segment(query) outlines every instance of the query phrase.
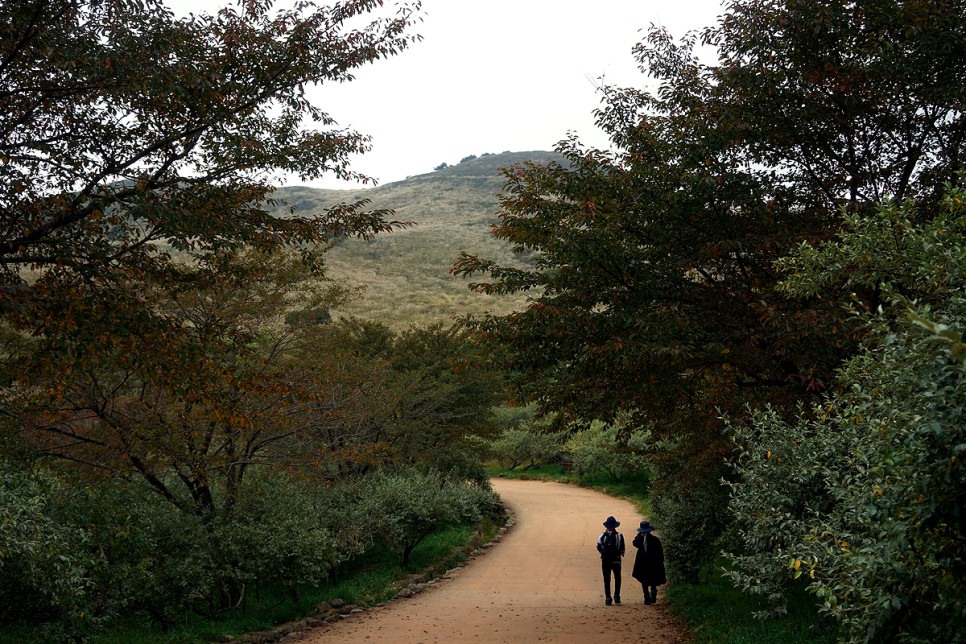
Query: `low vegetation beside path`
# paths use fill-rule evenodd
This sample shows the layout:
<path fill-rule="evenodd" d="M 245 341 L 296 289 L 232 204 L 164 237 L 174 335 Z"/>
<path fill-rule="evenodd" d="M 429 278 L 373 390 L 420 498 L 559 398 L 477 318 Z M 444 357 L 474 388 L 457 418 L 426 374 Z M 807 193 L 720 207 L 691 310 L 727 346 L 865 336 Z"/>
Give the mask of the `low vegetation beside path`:
<path fill-rule="evenodd" d="M 477 547 L 490 540 L 505 520 L 501 504 L 488 486 L 404 468 L 381 471 L 357 483 L 330 488 L 282 476 L 261 478 L 245 501 L 247 522 L 204 526 L 197 518 L 178 514 L 157 497 L 130 485 L 111 482 L 73 494 L 53 475 L 32 480 L 8 469 L 3 472 L 0 494 L 6 514 L 20 510 L 18 542 L 4 544 L 5 549 L 19 548 L 21 571 L 5 570 L 6 578 L 17 586 L 3 590 L 5 596 L 16 593 L 20 602 L 5 601 L 4 616 L 12 623 L 18 610 L 20 619 L 0 632 L 0 642 L 45 642 L 78 639 L 94 642 L 209 642 L 317 614 L 322 601 L 368 607 L 390 599 L 414 577 L 426 580 L 466 560 Z M 62 520 L 59 531 L 31 523 L 26 516 L 31 507 L 38 519 L 57 514 Z"/>

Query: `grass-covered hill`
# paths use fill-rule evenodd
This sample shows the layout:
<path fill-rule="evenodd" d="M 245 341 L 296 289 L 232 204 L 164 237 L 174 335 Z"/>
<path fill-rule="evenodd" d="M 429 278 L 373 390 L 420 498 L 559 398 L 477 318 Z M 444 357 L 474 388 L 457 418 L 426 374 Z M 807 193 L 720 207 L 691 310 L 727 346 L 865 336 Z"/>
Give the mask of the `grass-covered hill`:
<path fill-rule="evenodd" d="M 284 187 L 274 195 L 301 212 L 317 211 L 341 202 L 368 198 L 373 208 L 393 208 L 399 221 L 412 221 L 414 226 L 376 236 L 371 242 L 353 239 L 342 241 L 326 255 L 329 277 L 363 289 L 353 303 L 336 313 L 383 321 L 398 329 L 437 321 L 447 323 L 455 316 L 467 313 L 505 313 L 522 306 L 525 296 L 507 297 L 488 296 L 469 291 L 467 279 L 455 277 L 448 272 L 460 252 L 464 251 L 502 261 L 526 261 L 512 255 L 508 246 L 491 236 L 491 227 L 497 220 L 498 196 L 504 185 L 498 169 L 528 160 L 543 162 L 557 156 L 552 153 L 536 151 L 485 154 L 430 173 L 410 177 L 406 180 L 360 190 L 326 190 L 303 187 Z"/>

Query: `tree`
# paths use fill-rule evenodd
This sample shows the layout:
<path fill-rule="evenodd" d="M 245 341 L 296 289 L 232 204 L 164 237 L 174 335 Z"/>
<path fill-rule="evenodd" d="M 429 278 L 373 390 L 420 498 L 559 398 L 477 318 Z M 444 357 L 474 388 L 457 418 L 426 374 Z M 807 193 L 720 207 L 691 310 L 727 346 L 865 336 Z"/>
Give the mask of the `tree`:
<path fill-rule="evenodd" d="M 334 397 L 351 400 L 358 413 L 351 418 L 358 424 L 348 422 L 329 425 L 323 431 L 322 458 L 330 464 L 339 464 L 338 477 L 365 472 L 375 466 L 396 463 L 436 467 L 450 475 L 455 470 L 471 479 L 480 476 L 478 461 L 470 446 L 472 437 L 488 437 L 495 429 L 491 409 L 498 402 L 503 383 L 500 372 L 485 368 L 477 347 L 471 346 L 459 330 L 436 325 L 426 328 L 414 328 L 398 334 L 383 324 L 351 319 L 338 322 L 318 331 L 325 343 L 325 351 L 313 344 L 295 361 L 309 369 L 306 381 L 318 387 L 320 399 L 325 399 L 327 390 Z M 359 382 L 358 390 L 346 392 L 346 383 Z"/>
<path fill-rule="evenodd" d="M 39 557 L 30 559 L 31 567 L 51 566 L 51 573 L 39 577 L 0 556 L 0 569 L 38 598 L 33 607 L 51 606 L 73 618 L 101 604 L 119 612 L 149 596 L 152 613 L 162 623 L 179 610 L 213 611 L 238 606 L 253 584 L 284 583 L 295 596 L 300 585 L 321 579 L 349 555 L 361 553 L 372 540 L 368 529 L 329 490 L 394 462 L 440 465 L 453 477 L 472 475 L 466 435 L 484 431 L 497 382 L 472 369 L 458 369 L 468 357 L 463 339 L 451 330 L 414 331 L 399 339 L 384 326 L 325 322 L 327 310 L 345 298 L 344 290 L 320 279 L 303 254 L 224 253 L 206 270 L 188 270 L 177 288 L 130 285 L 162 325 L 155 330 L 128 318 L 131 307 L 91 307 L 110 326 L 111 316 L 137 333 L 92 338 L 88 327 L 71 328 L 6 345 L 19 370 L 31 376 L 4 389 L 0 411 L 25 456 L 46 458 L 57 481 L 73 476 L 79 499 L 89 499 L 86 513 L 77 500 L 44 511 L 60 518 L 25 532 L 29 548 L 45 538 L 53 544 L 65 534 L 101 546 L 96 554 L 85 546 L 77 564 Z M 34 495 L 12 495 L 13 520 L 43 500 Z M 451 497 L 441 501 L 450 521 L 464 520 Z M 133 483 L 128 497 L 102 480 Z M 136 505 L 143 514 L 132 529 L 124 528 Z M 164 563 L 156 575 L 144 572 L 148 561 Z M 178 538 L 168 538 L 164 527 L 178 524 Z M 152 540 L 164 542 L 160 553 L 150 552 Z M 68 590 L 83 596 L 71 604 Z M 118 507 L 98 511 L 101 503 Z"/>
<path fill-rule="evenodd" d="M 368 150 L 368 137 L 343 128 L 306 97 L 306 86 L 351 80 L 357 67 L 401 51 L 418 37 L 406 34 L 419 12 L 419 2 L 401 6 L 396 14 L 366 19 L 383 4 L 378 0 L 317 5 L 308 1 L 274 12 L 271 2 L 243 3 L 216 13 L 177 19 L 157 0 L 29 0 L 0 6 L 0 106 L 6 116 L 0 128 L 0 266 L 6 423 L 16 432 L 27 429 L 36 447 L 109 471 L 132 469 L 171 501 L 182 502 L 166 475 L 172 467 L 201 515 L 214 513 L 210 467 L 222 472 L 227 491 L 223 512 L 231 513 L 233 490 L 256 453 L 303 426 L 279 411 L 290 405 L 284 359 L 298 334 L 277 320 L 279 291 L 292 296 L 295 281 L 321 278 L 319 244 L 349 233 L 365 237 L 392 228 L 388 211 L 366 211 L 366 203 L 340 204 L 313 218 L 281 213 L 269 202 L 273 172 L 294 172 L 307 179 L 328 172 L 364 180 L 348 168 L 349 155 Z M 291 260 L 270 256 L 289 247 L 302 254 L 301 277 L 291 275 Z"/>
<path fill-rule="evenodd" d="M 500 372 L 489 368 L 477 348 L 466 341 L 465 334 L 458 329 L 436 325 L 423 329 L 411 329 L 401 334 L 396 341 L 391 369 L 394 381 L 403 394 L 395 411 L 391 434 L 398 453 L 406 460 L 432 463 L 441 468 L 464 466 L 476 460 L 467 451 L 468 437 L 491 437 L 496 431 L 491 409 L 499 402 L 504 381 Z"/>
<path fill-rule="evenodd" d="M 2 409 L 7 418 L 15 419 L 19 435 L 41 455 L 61 457 L 88 470 L 135 476 L 182 509 L 209 519 L 217 514 L 229 521 L 246 473 L 253 465 L 280 466 L 307 462 L 319 447 L 320 418 L 337 413 L 347 424 L 355 408 L 321 395 L 309 369 L 319 363 L 299 363 L 295 358 L 307 342 L 321 350 L 311 312 L 330 308 L 344 297 L 343 291 L 320 280 L 299 256 L 253 254 L 233 257 L 222 256 L 217 269 L 197 271 L 177 289 L 151 289 L 135 284 L 118 294 L 132 298 L 134 289 L 152 315 L 132 318 L 129 312 L 138 308 L 122 305 L 106 310 L 94 297 L 88 316 L 99 316 L 94 325 L 61 327 L 28 343 L 16 357 L 19 369 L 30 376 L 8 390 Z M 365 384 L 361 377 L 339 383 L 364 398 Z M 91 327 L 128 329 L 109 336 L 91 335 Z M 282 322 L 294 307 L 304 323 L 294 326 Z M 75 297 L 75 309 L 86 304 Z"/>
<path fill-rule="evenodd" d="M 8 389 L 0 410 L 15 425 L 10 429 L 39 454 L 67 460 L 89 472 L 99 471 L 138 478 L 184 511 L 230 522 L 250 469 L 313 469 L 315 478 L 337 481 L 388 463 L 420 463 L 472 474 L 468 437 L 489 435 L 490 411 L 501 383 L 496 375 L 473 367 L 475 354 L 457 331 L 435 327 L 397 335 L 383 325 L 353 321 L 318 324 L 327 311 L 345 299 L 346 291 L 319 278 L 299 255 L 249 253 L 220 259 L 218 270 L 198 271 L 176 289 L 137 290 L 166 325 L 155 330 L 140 325 L 137 336 L 92 337 L 87 327 L 67 328 L 27 343 L 13 358 L 30 379 Z M 136 327 L 138 321 L 111 317 L 113 309 L 104 311 L 104 326 Z"/>
<path fill-rule="evenodd" d="M 520 466 L 523 471 L 541 464 L 561 463 L 565 454 L 564 445 L 565 432 L 549 432 L 536 421 L 506 428 L 499 436 L 487 445 L 489 456 L 497 461 L 504 470 L 513 470 Z"/>
<path fill-rule="evenodd" d="M 917 198 L 923 217 L 934 213 L 942 184 L 961 167 L 966 122 L 961 111 L 966 76 L 963 3 L 938 0 L 920 3 L 856 3 L 732 1 L 718 24 L 704 31 L 702 42 L 718 48 L 718 63 L 710 66 L 696 59 L 694 33 L 676 44 L 664 30 L 654 28 L 634 52 L 641 67 L 655 82 L 656 90 L 605 88 L 597 122 L 611 138 L 615 152 L 586 149 L 573 137 L 557 146 L 567 163 L 527 164 L 508 170 L 496 236 L 535 256 L 534 268 L 524 271 L 463 254 L 453 270 L 460 275 L 488 274 L 492 280 L 471 286 L 485 292 L 532 291 L 532 304 L 522 313 L 466 321 L 478 340 L 500 347 L 524 397 L 561 416 L 611 420 L 624 409 L 636 416 L 634 424 L 670 441 L 654 460 L 665 475 L 656 478 L 656 508 L 670 516 L 661 499 L 687 498 L 680 485 L 724 497 L 716 483 L 733 446 L 719 419 L 722 413 L 740 417 L 746 405 L 773 404 L 784 410 L 825 391 L 835 368 L 858 342 L 836 299 L 788 302 L 773 291 L 780 278 L 774 262 L 805 241 L 820 241 L 838 227 L 842 210 L 868 216 L 882 195 Z M 693 575 L 697 557 L 669 550 L 669 558 Z M 874 286 L 856 295 L 873 305 L 882 297 Z M 678 527 L 705 521 L 711 518 L 688 516 Z"/>
<path fill-rule="evenodd" d="M 46 337 L 71 328 L 84 328 L 94 340 L 150 332 L 161 338 L 164 321 L 154 316 L 135 285 L 176 283 L 183 277 L 182 260 L 215 267 L 219 253 L 246 247 L 263 250 L 312 245 L 346 234 L 370 235 L 391 228 L 387 211 L 365 211 L 366 202 L 336 205 L 317 217 L 287 216 L 268 206 L 273 172 L 293 172 L 307 179 L 328 172 L 363 180 L 348 168 L 349 155 L 368 150 L 368 137 L 337 127 L 332 117 L 308 101 L 306 86 L 351 80 L 354 68 L 401 51 L 416 37 L 407 35 L 420 3 L 402 6 L 397 14 L 364 20 L 382 4 L 377 0 L 319 6 L 308 2 L 272 13 L 272 2 L 245 3 L 214 14 L 177 19 L 157 0 L 29 0 L 0 6 L 0 106 L 5 116 L 0 129 L 0 267 L 0 314 L 17 329 Z M 97 312 L 114 308 L 110 317 Z M 308 129 L 309 121 L 325 129 Z"/>

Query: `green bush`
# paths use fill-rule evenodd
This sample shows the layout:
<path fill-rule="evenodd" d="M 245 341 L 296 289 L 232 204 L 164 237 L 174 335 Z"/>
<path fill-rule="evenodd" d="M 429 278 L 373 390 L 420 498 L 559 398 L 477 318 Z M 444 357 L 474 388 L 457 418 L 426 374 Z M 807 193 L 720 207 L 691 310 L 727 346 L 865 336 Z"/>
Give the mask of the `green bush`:
<path fill-rule="evenodd" d="M 660 529 L 665 546 L 665 554 L 669 578 L 695 584 L 700 581 L 704 563 L 717 557 L 722 544 L 722 537 L 730 520 L 727 511 L 727 489 L 720 482 L 727 472 L 723 462 L 688 458 L 688 453 L 680 448 L 667 448 L 665 454 L 678 454 L 676 458 L 667 457 L 651 464 L 652 478 L 651 506 L 654 520 Z"/>
<path fill-rule="evenodd" d="M 206 532 L 197 517 L 183 513 L 159 496 L 122 480 L 82 486 L 43 470 L 30 473 L 16 470 L 4 463 L 0 492 L 0 604 L 7 608 L 0 614 L 0 622 L 34 624 L 42 628 L 50 640 L 82 638 L 111 619 L 128 611 L 146 610 L 163 624 L 169 617 L 199 607 L 199 599 L 208 599 L 215 585 L 211 548 L 204 547 Z"/>
<path fill-rule="evenodd" d="M 300 587 L 319 584 L 329 578 L 338 565 L 352 556 L 361 553 L 369 543 L 354 536 L 342 539 L 343 524 L 332 522 L 332 505 L 328 497 L 336 493 L 295 477 L 276 475 L 257 477 L 249 482 L 247 493 L 235 509 L 236 520 L 221 523 L 214 537 L 224 582 L 242 588 L 246 586 L 282 586 L 296 599 Z M 351 521 L 346 529 L 347 534 L 356 523 Z"/>
<path fill-rule="evenodd" d="M 420 472 L 412 468 L 399 468 L 393 471 L 379 471 L 369 476 L 365 482 L 365 505 L 376 540 L 400 556 L 403 563 L 408 563 L 412 550 L 425 538 L 442 527 L 462 523 L 476 523 L 497 506 L 497 500 L 492 491 L 478 484 L 461 481 L 450 481 L 435 471 Z"/>
<path fill-rule="evenodd" d="M 89 597 L 103 611 L 113 616 L 129 612 L 146 611 L 162 624 L 168 624 L 180 614 L 195 611 L 206 613 L 211 609 L 210 600 L 216 586 L 215 559 L 206 527 L 199 516 L 184 512 L 154 492 L 131 482 L 118 480 L 80 487 L 77 497 L 65 511 L 73 524 L 90 526 L 92 547 L 85 553 L 91 563 L 94 580 Z"/>
<path fill-rule="evenodd" d="M 206 517 L 188 512 L 142 486 L 121 479 L 73 485 L 49 472 L 27 473 L 1 463 L 0 476 L 0 623 L 29 625 L 46 630 L 49 640 L 82 638 L 115 617 L 145 613 L 163 627 L 182 621 L 187 614 L 210 616 L 223 609 L 238 606 L 263 589 L 285 588 L 296 599 L 301 588 L 320 584 L 342 563 L 372 546 L 372 527 L 356 490 L 346 487 L 329 489 L 283 474 L 255 473 L 235 504 L 233 517 Z"/>
<path fill-rule="evenodd" d="M 934 220 L 917 225 L 909 206 L 885 205 L 874 219 L 853 221 L 841 238 L 818 249 L 805 249 L 789 265 L 796 272 L 788 289 L 806 292 L 842 281 L 852 288 L 878 284 L 884 304 L 867 321 L 867 348 L 840 369 L 836 390 L 821 403 L 789 422 L 768 411 L 759 412 L 751 423 L 734 429 L 742 449 L 737 464 L 731 504 L 746 548 L 731 553 L 734 583 L 779 601 L 788 579 L 803 578 L 821 601 L 823 610 L 838 620 L 851 641 L 962 642 L 966 618 L 966 563 L 963 554 L 966 495 L 966 345 L 961 334 L 966 325 L 966 298 L 963 293 L 966 242 L 966 193 L 957 187 L 946 200 L 946 211 Z M 907 296 L 915 294 L 920 304 L 912 305 Z"/>
<path fill-rule="evenodd" d="M 90 562 L 83 551 L 92 541 L 88 532 L 57 520 L 57 505 L 70 494 L 69 488 L 45 471 L 33 473 L 15 467 L 4 461 L 0 461 L 0 624 L 38 618 L 61 624 L 65 633 L 74 633 L 84 629 L 84 624 L 98 621 L 86 598 L 91 585 Z"/>
<path fill-rule="evenodd" d="M 505 429 L 501 436 L 489 443 L 489 455 L 493 458 L 506 470 L 512 470 L 522 466 L 526 469 L 542 464 L 559 463 L 566 452 L 563 443 L 565 432 L 550 432 L 541 424 L 527 423 L 516 427 Z"/>
<path fill-rule="evenodd" d="M 805 575 L 824 604 L 824 610 L 838 618 L 854 639 L 865 641 L 956 641 L 966 616 L 966 565 L 962 559 L 964 501 L 966 482 L 962 458 L 966 437 L 963 402 L 966 398 L 966 378 L 961 363 L 926 339 L 898 335 L 888 345 L 856 357 L 841 373 L 846 390 L 830 399 L 819 419 L 785 423 L 764 412 L 753 425 L 738 432 L 749 444 L 738 466 L 744 477 L 735 487 L 732 508 L 744 524 L 749 550 L 732 558 L 741 571 L 733 577 L 744 589 L 767 588 L 776 595 L 787 578 Z M 778 480 L 806 480 L 818 502 L 791 509 L 771 502 Z M 747 527 L 763 519 L 769 524 L 765 531 Z M 785 471 L 779 478 L 773 470 Z"/>
<path fill-rule="evenodd" d="M 619 436 L 621 428 L 619 424 L 607 424 L 594 420 L 586 427 L 572 433 L 564 445 L 565 456 L 570 460 L 574 474 L 581 478 L 585 478 L 605 474 L 616 482 L 629 474 L 646 468 L 647 464 L 639 449 L 650 438 L 646 432 L 638 432 L 631 438 L 631 442 L 627 445 L 620 443 Z"/>

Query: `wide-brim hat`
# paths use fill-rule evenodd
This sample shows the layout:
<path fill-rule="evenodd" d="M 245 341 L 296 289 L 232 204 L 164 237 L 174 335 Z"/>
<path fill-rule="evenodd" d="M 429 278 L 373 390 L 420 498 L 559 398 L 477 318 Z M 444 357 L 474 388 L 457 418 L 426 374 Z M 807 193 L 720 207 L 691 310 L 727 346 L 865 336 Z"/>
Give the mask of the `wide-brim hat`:
<path fill-rule="evenodd" d="M 637 530 L 638 533 L 649 533 L 654 531 L 654 527 L 647 521 L 640 521 L 640 526 Z"/>
<path fill-rule="evenodd" d="M 603 524 L 604 527 L 609 528 L 615 528 L 620 525 L 620 522 L 616 520 L 614 516 L 609 516 Z"/>

